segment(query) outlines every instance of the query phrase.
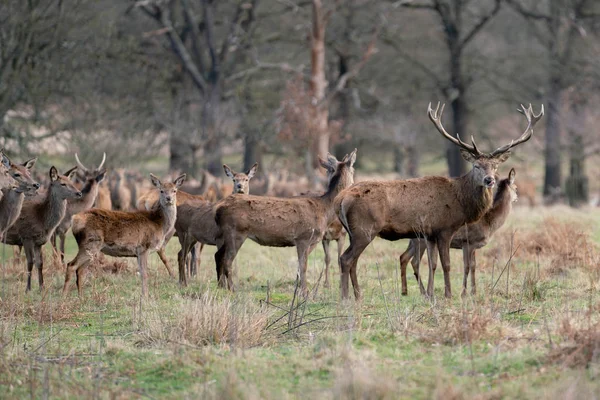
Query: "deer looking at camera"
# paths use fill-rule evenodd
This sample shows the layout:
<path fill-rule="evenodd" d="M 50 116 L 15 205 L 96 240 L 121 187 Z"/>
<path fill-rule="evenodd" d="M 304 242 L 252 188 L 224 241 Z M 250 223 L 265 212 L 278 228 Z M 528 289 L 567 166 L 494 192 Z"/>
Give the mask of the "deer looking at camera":
<path fill-rule="evenodd" d="M 27 291 L 31 290 L 31 273 L 35 262 L 37 268 L 40 288 L 43 289 L 43 266 L 42 247 L 48 240 L 65 215 L 68 199 L 82 197 L 82 192 L 71 182 L 71 178 L 75 175 L 77 166 L 67 172 L 62 176 L 54 166 L 49 170 L 50 183 L 45 196 L 40 200 L 24 201 L 19 217 L 6 234 L 5 243 L 24 247 L 27 260 Z"/>
<path fill-rule="evenodd" d="M 175 225 L 175 229 L 166 239 L 162 248 L 157 252 L 171 277 L 173 276 L 166 255 L 165 246 L 173 235 L 179 236 L 180 244 L 187 243 L 185 253 L 178 254 L 178 263 L 182 260 L 185 254 L 185 266 L 188 266 L 187 254 L 191 252 L 191 258 L 188 274 L 195 276 L 204 244 L 214 245 L 214 238 L 211 232 L 215 224 L 213 216 L 205 220 L 202 216 L 205 210 L 212 210 L 213 204 L 201 195 L 193 195 L 180 190 L 177 197 L 178 217 Z M 224 163 L 223 167 L 226 174 L 233 182 L 233 193 L 249 194 L 249 181 L 254 177 L 259 163 L 255 163 L 247 172 L 236 172 Z M 154 190 L 147 192 L 140 197 L 137 205 L 138 209 L 152 210 L 156 206 L 158 199 L 158 191 Z M 183 286 L 187 285 L 185 268 L 179 265 L 179 281 Z M 185 235 L 182 242 L 181 234 Z M 199 239 L 193 239 L 195 234 Z M 201 246 L 196 246 L 197 242 Z"/>
<path fill-rule="evenodd" d="M 198 261 L 204 245 L 216 245 L 217 238 L 220 232 L 215 221 L 214 210 L 215 204 L 208 201 L 202 201 L 194 204 L 190 203 L 181 205 L 178 209 L 179 217 L 176 222 L 175 229 L 182 249 L 178 252 L 179 282 L 181 286 L 186 286 L 188 271 L 186 271 L 187 261 L 188 254 L 200 245 L 196 252 Z M 236 172 L 226 165 L 223 165 L 226 175 L 232 179 L 233 183 L 233 194 L 248 194 L 250 189 L 249 182 L 255 176 L 258 166 L 257 162 L 245 173 L 240 173 Z M 197 264 L 192 253 L 191 267 L 189 273 L 192 276 L 196 274 L 195 268 Z"/>
<path fill-rule="evenodd" d="M 24 202 L 25 196 L 31 196 L 35 194 L 41 185 L 34 181 L 30 173 L 38 158 L 31 159 L 21 164 L 15 164 L 0 150 L 0 154 L 2 166 L 6 168 L 8 176 L 15 181 L 15 184 L 2 189 L 2 196 L 0 200 L 0 239 L 2 241 L 8 229 L 15 223 L 19 216 Z"/>
<path fill-rule="evenodd" d="M 492 208 L 480 219 L 476 222 L 462 227 L 455 233 L 450 244 L 451 249 L 463 249 L 464 273 L 462 297 L 466 296 L 468 275 L 471 274 L 471 294 L 476 294 L 475 272 L 476 264 L 476 250 L 485 246 L 493 235 L 505 222 L 512 209 L 512 203 L 517 201 L 517 188 L 514 182 L 516 174 L 514 168 L 511 169 L 507 178 L 500 181 L 494 199 Z M 412 265 L 415 277 L 420 287 L 421 293 L 426 294 L 419 273 L 419 265 L 426 249 L 426 239 L 411 239 L 408 248 L 400 257 L 402 285 L 402 294 L 407 296 L 406 269 L 408 262 L 412 260 Z M 434 252 L 433 256 L 434 271 L 436 262 L 436 256 Z"/>
<path fill-rule="evenodd" d="M 521 109 L 528 122 L 527 128 L 519 138 L 489 153 L 481 153 L 472 137 L 470 145 L 447 133 L 441 122 L 444 107 L 433 110 L 430 103 L 428 110 L 429 118 L 443 137 L 460 147 L 462 156 L 472 165 L 471 171 L 459 178 L 433 176 L 397 181 L 365 181 L 358 183 L 340 194 L 336 200 L 336 211 L 350 238 L 350 245 L 341 257 L 341 281 L 342 297 L 347 298 L 351 278 L 355 296 L 359 300 L 361 293 L 357 278 L 357 262 L 364 249 L 378 236 L 387 240 L 422 237 L 426 237 L 429 258 L 437 245 L 444 273 L 445 297 L 451 297 L 449 248 L 452 236 L 462 226 L 479 220 L 492 206 L 496 171 L 499 164 L 510 158 L 510 149 L 529 140 L 533 133 L 534 126 L 543 115 L 543 106 L 540 114 L 535 115 L 531 106 Z M 430 260 L 427 294 L 433 297 L 433 266 Z"/>
<path fill-rule="evenodd" d="M 146 298 L 148 294 L 147 279 L 147 264 L 148 252 L 160 249 L 163 245 L 166 236 L 172 231 L 177 215 L 177 191 L 185 179 L 186 175 L 181 175 L 171 183 L 163 183 L 154 175 L 150 174 L 152 184 L 160 190 L 158 207 L 150 211 L 135 211 L 131 212 L 94 209 L 73 216 L 72 230 L 79 248 L 76 256 L 67 266 L 63 294 L 66 294 L 72 274 L 76 271 L 76 279 L 79 296 L 83 295 L 83 276 L 85 269 L 94 258 L 100 253 L 116 257 L 136 257 L 142 284 L 142 296 Z"/>
<path fill-rule="evenodd" d="M 263 197 L 247 195 L 236 195 L 228 197 L 217 204 L 215 211 L 215 219 L 221 232 L 218 242 L 218 250 L 215 256 L 219 285 L 234 290 L 231 268 L 232 263 L 244 241 L 248 238 L 263 246 L 278 247 L 296 247 L 298 256 L 298 270 L 301 291 L 305 296 L 308 292 L 306 279 L 307 261 L 309 255 L 322 238 L 328 227 L 334 219 L 333 204 L 335 197 L 344 189 L 352 185 L 354 178 L 354 163 L 356 159 L 356 149 L 340 162 L 330 154 L 327 160 L 319 159 L 321 166 L 329 171 L 330 178 L 327 191 L 321 196 L 312 196 L 288 198 Z"/>

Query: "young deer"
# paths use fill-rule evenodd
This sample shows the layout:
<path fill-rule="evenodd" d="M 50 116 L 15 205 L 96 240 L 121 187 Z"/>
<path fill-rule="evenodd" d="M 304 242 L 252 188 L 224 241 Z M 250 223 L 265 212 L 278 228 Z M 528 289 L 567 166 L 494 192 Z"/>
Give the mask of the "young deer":
<path fill-rule="evenodd" d="M 83 195 L 79 190 L 70 180 L 76 172 L 76 166 L 61 176 L 58 171 L 53 165 L 49 170 L 50 182 L 46 195 L 42 200 L 30 201 L 25 201 L 22 206 L 20 215 L 13 225 L 9 229 L 4 243 L 24 247 L 27 260 L 27 291 L 31 290 L 31 273 L 35 262 L 37 268 L 40 288 L 43 289 L 43 266 L 42 247 L 48 240 L 66 213 L 67 199 L 74 198 L 79 198 Z"/>
<path fill-rule="evenodd" d="M 175 229 L 166 239 L 162 247 L 157 252 L 162 262 L 165 266 L 170 276 L 173 276 L 171 269 L 166 256 L 165 247 L 173 235 L 178 235 L 180 231 L 187 230 L 193 222 L 201 227 L 215 224 L 213 218 L 209 221 L 198 221 L 190 219 L 188 210 L 183 215 L 179 215 L 176 224 Z M 245 173 L 238 173 L 234 171 L 226 165 L 223 165 L 225 172 L 233 181 L 234 193 L 243 193 L 247 194 L 249 189 L 249 182 L 254 176 L 258 167 L 258 163 L 256 163 Z M 212 203 L 206 201 L 202 195 L 195 195 L 189 194 L 183 191 L 179 191 L 177 199 L 177 206 L 187 205 L 202 208 L 208 205 L 212 208 Z M 156 206 L 158 199 L 158 191 L 151 190 L 140 196 L 137 205 L 138 209 L 143 209 L 150 210 Z M 189 266 L 190 274 L 195 275 L 200 254 L 203 248 L 204 242 L 200 240 L 201 245 L 198 249 L 194 244 L 190 250 L 192 253 L 191 261 Z M 180 270 L 180 283 L 182 283 L 181 268 Z M 180 229 L 176 230 L 179 225 Z"/>
<path fill-rule="evenodd" d="M 296 247 L 298 256 L 298 271 L 302 293 L 307 295 L 307 284 L 306 279 L 307 259 L 310 253 L 323 237 L 330 223 L 334 220 L 333 203 L 335 197 L 344 189 L 352 185 L 354 173 L 353 165 L 356 159 L 356 149 L 339 162 L 330 154 L 327 161 L 319 158 L 320 164 L 329 171 L 331 176 L 326 193 L 321 196 L 310 196 L 289 198 L 262 197 L 247 195 L 236 195 L 228 197 L 217 204 L 215 211 L 215 219 L 221 232 L 218 241 L 218 250 L 215 256 L 219 285 L 234 290 L 231 265 L 244 241 L 248 238 L 263 246 L 278 247 Z"/>
<path fill-rule="evenodd" d="M 472 164 L 472 170 L 460 178 L 451 178 L 432 176 L 406 180 L 390 181 L 365 181 L 358 183 L 342 193 L 336 200 L 336 211 L 350 238 L 350 245 L 341 257 L 341 286 L 343 299 L 348 297 L 349 277 L 352 281 L 355 297 L 359 300 L 361 293 L 357 278 L 357 262 L 364 249 L 378 236 L 387 240 L 421 237 L 427 238 L 428 256 L 438 247 L 444 275 L 446 297 L 451 297 L 449 247 L 453 235 L 462 225 L 474 222 L 483 216 L 492 205 L 493 197 L 492 190 L 495 184 L 495 176 L 498 165 L 509 158 L 511 148 L 527 141 L 532 135 L 534 126 L 543 114 L 543 106 L 540 115 L 534 115 L 531 105 L 520 110 L 527 118 L 528 126 L 519 138 L 490 153 L 481 153 L 471 137 L 472 146 L 448 134 L 441 124 L 441 119 L 444 107 L 433 110 L 429 104 L 428 113 L 430 119 L 444 138 L 461 147 L 462 157 Z M 433 264 L 429 262 L 430 273 L 428 283 L 427 294 L 433 297 Z"/>
<path fill-rule="evenodd" d="M 196 251 L 198 261 L 204 245 L 217 245 L 216 241 L 219 234 L 214 215 L 214 204 L 208 201 L 198 201 L 200 202 L 183 204 L 178 209 L 178 218 L 175 225 L 176 232 L 182 249 L 178 252 L 179 280 L 180 286 L 187 286 L 187 255 L 197 247 L 196 244 L 200 243 L 200 247 Z M 225 172 L 233 181 L 234 194 L 249 194 L 249 181 L 255 176 L 258 166 L 257 162 L 245 173 L 238 173 L 232 170 L 227 165 L 223 165 Z M 195 268 L 197 264 L 192 253 L 191 269 L 188 273 L 192 276 L 196 274 Z"/>
<path fill-rule="evenodd" d="M 16 182 L 16 186 L 2 189 L 3 195 L 0 201 L 0 239 L 2 241 L 7 231 L 16 221 L 21 211 L 25 196 L 30 196 L 34 195 L 41 185 L 34 181 L 30 172 L 38 158 L 31 159 L 21 164 L 13 164 L 10 160 L 4 153 L 0 153 L 2 165 L 6 168 L 9 176 Z"/>
<path fill-rule="evenodd" d="M 331 261 L 329 251 L 329 246 L 331 241 L 337 241 L 337 254 L 338 266 L 340 261 L 339 261 L 342 254 L 344 243 L 345 245 L 346 232 L 338 218 L 335 218 L 331 224 L 329 225 L 325 234 L 323 237 L 322 244 L 324 252 L 325 258 L 325 276 L 324 287 L 329 287 L 329 266 Z"/>
<path fill-rule="evenodd" d="M 83 185 L 91 178 L 99 176 L 102 171 L 107 171 L 103 167 L 106 160 L 106 154 L 104 151 L 102 160 L 98 167 L 88 168 L 80 161 L 76 152 L 75 156 L 78 167 L 77 182 Z M 108 210 L 112 210 L 112 204 L 110 190 L 106 179 L 103 179 L 98 189 L 98 193 L 93 204 L 93 208 L 99 208 Z"/>
<path fill-rule="evenodd" d="M 464 262 L 463 298 L 466 294 L 467 286 L 467 278 L 471 273 L 471 294 L 476 294 L 475 274 L 476 262 L 475 251 L 485 246 L 493 235 L 505 222 L 512 209 L 512 203 L 517 201 L 517 188 L 514 183 L 515 175 L 515 170 L 511 169 L 507 178 L 500 181 L 494 199 L 492 208 L 477 222 L 461 227 L 453 236 L 450 247 L 454 249 L 462 249 Z M 426 239 L 411 239 L 408 248 L 400 257 L 402 285 L 402 294 L 407 296 L 406 269 L 408 262 L 412 260 L 413 270 L 422 294 L 426 293 L 419 275 L 419 265 L 427 246 Z M 433 256 L 434 271 L 436 262 L 436 256 L 434 252 Z"/>
<path fill-rule="evenodd" d="M 64 262 L 66 232 L 71 228 L 72 217 L 76 214 L 92 208 L 95 202 L 99 192 L 100 184 L 104 179 L 106 171 L 102 169 L 98 171 L 85 169 L 83 177 L 84 183 L 81 188 L 82 197 L 68 200 L 67 204 L 67 208 L 65 216 L 56 229 L 52 237 L 52 247 L 59 252 L 61 261 Z M 58 236 L 60 246 L 58 249 L 56 241 Z"/>
<path fill-rule="evenodd" d="M 161 248 L 166 236 L 173 228 L 177 215 L 177 191 L 185 179 L 186 175 L 181 175 L 171 183 L 163 183 L 155 176 L 151 174 L 151 183 L 160 190 L 158 207 L 150 211 L 136 211 L 130 212 L 93 209 L 77 214 L 73 217 L 72 230 L 79 248 L 77 255 L 67 266 L 63 294 L 67 293 L 70 280 L 74 271 L 76 272 L 76 279 L 79 297 L 83 295 L 83 276 L 85 269 L 98 253 L 102 252 L 107 255 L 118 257 L 137 257 L 142 286 L 142 296 L 146 298 L 148 294 L 147 281 L 147 260 L 149 252 Z"/>

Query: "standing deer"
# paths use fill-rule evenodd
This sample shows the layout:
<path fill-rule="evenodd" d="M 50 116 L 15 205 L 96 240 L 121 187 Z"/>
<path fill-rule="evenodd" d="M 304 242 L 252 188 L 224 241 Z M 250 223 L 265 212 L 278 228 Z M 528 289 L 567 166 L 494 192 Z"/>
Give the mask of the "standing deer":
<path fill-rule="evenodd" d="M 165 266 L 170 276 L 173 276 L 172 272 L 167 259 L 165 249 L 168 242 L 173 235 L 179 235 L 179 233 L 187 230 L 193 223 L 198 225 L 198 229 L 202 229 L 206 226 L 210 226 L 214 225 L 214 217 L 207 221 L 200 221 L 193 218 L 186 208 L 184 214 L 180 214 L 178 209 L 178 218 L 175 226 L 175 230 L 168 235 L 163 245 L 157 252 L 162 262 Z M 225 172 L 233 181 L 233 193 L 243 193 L 247 194 L 249 190 L 249 182 L 254 176 L 258 167 L 258 163 L 256 163 L 245 173 L 240 173 L 236 172 L 226 165 L 223 165 Z M 177 199 L 177 206 L 187 205 L 202 208 L 208 207 L 212 208 L 212 203 L 205 200 L 202 195 L 193 195 L 180 190 Z M 143 209 L 150 210 L 156 207 L 158 199 L 158 191 L 152 190 L 140 196 L 137 204 L 137 208 L 143 210 Z M 191 245 L 193 246 L 186 254 L 192 252 L 189 274 L 196 275 L 198 261 L 205 242 L 200 240 Z M 182 281 L 181 266 L 179 280 L 185 286 L 187 282 Z M 199 248 L 195 247 L 195 243 L 201 243 Z M 210 227 L 205 229 L 210 231 Z M 215 244 L 211 242 L 205 244 Z"/>
<path fill-rule="evenodd" d="M 181 286 L 187 286 L 187 256 L 190 252 L 197 248 L 196 244 L 201 244 L 196 252 L 198 261 L 204 245 L 216 245 L 219 234 L 219 230 L 216 223 L 214 213 L 214 204 L 206 200 L 194 203 L 188 202 L 178 207 L 178 218 L 175 225 L 176 232 L 182 249 L 178 252 L 179 282 Z M 245 173 L 238 173 L 234 171 L 226 165 L 223 165 L 225 172 L 233 181 L 234 194 L 249 194 L 249 182 L 255 176 L 258 166 L 257 162 Z M 191 267 L 195 268 L 197 264 L 192 255 Z M 189 274 L 193 276 L 196 272 L 192 269 Z"/>
<path fill-rule="evenodd" d="M 7 170 L 8 175 L 16 182 L 16 186 L 2 189 L 3 195 L 0 200 L 0 240 L 2 240 L 11 226 L 15 223 L 21 212 L 25 196 L 29 196 L 34 195 L 41 185 L 34 181 L 30 173 L 38 158 L 31 159 L 21 164 L 14 164 L 4 153 L 0 153 L 2 160 L 2 164 Z"/>
<path fill-rule="evenodd" d="M 102 171 L 107 171 L 103 167 L 106 160 L 106 154 L 104 151 L 102 160 L 98 167 L 90 168 L 86 168 L 80 160 L 77 153 L 75 153 L 75 157 L 78 167 L 77 182 L 83 185 L 91 178 L 99 176 Z M 106 179 L 104 179 L 98 188 L 98 192 L 93 207 L 102 209 L 111 210 L 112 208 L 111 194 Z"/>
<path fill-rule="evenodd" d="M 477 222 L 463 226 L 453 235 L 450 247 L 454 249 L 463 249 L 464 275 L 462 296 L 466 296 L 467 284 L 467 278 L 471 273 L 471 294 L 476 294 L 475 270 L 476 266 L 475 251 L 487 245 L 491 237 L 505 222 L 512 209 L 512 203 L 517 201 L 517 188 L 514 183 L 515 169 L 511 169 L 507 178 L 500 181 L 494 199 L 492 208 Z M 419 265 L 426 249 L 426 239 L 411 239 L 408 248 L 400 257 L 402 288 L 402 294 L 407 296 L 406 269 L 408 262 L 412 260 L 413 270 L 422 294 L 426 294 L 419 273 Z M 433 262 L 435 271 L 436 257 L 433 253 Z"/>
<path fill-rule="evenodd" d="M 300 280 L 301 291 L 305 296 L 308 292 L 306 278 L 307 258 L 316 245 L 321 241 L 328 227 L 335 217 L 333 210 L 334 198 L 344 189 L 352 185 L 354 173 L 353 165 L 356 159 L 356 149 L 340 162 L 331 154 L 326 161 L 319 158 L 321 166 L 328 170 L 331 176 L 326 193 L 321 196 L 312 196 L 289 198 L 261 197 L 248 195 L 237 195 L 231 196 L 218 203 L 215 210 L 215 219 L 221 232 L 218 241 L 218 250 L 215 256 L 219 285 L 234 290 L 231 265 L 244 241 L 248 238 L 263 246 L 278 247 L 296 247 L 298 256 L 298 272 Z"/>
<path fill-rule="evenodd" d="M 74 198 L 79 198 L 83 195 L 76 186 L 71 182 L 71 178 L 75 175 L 77 167 L 72 168 L 63 175 L 59 174 L 58 170 L 53 166 L 49 171 L 50 183 L 45 197 L 41 200 L 24 202 L 19 217 L 6 234 L 5 243 L 24 247 L 27 260 L 27 291 L 31 291 L 31 273 L 35 262 L 37 268 L 40 288 L 43 289 L 43 264 L 42 247 L 48 240 L 66 213 L 67 199 Z"/>
<path fill-rule="evenodd" d="M 444 276 L 446 298 L 451 297 L 449 248 L 452 236 L 462 225 L 474 222 L 481 218 L 492 205 L 497 166 L 510 157 L 510 149 L 529 140 L 533 133 L 533 127 L 544 113 L 543 106 L 539 115 L 535 115 L 531 106 L 521 109 L 528 122 L 528 126 L 519 138 L 489 153 L 481 153 L 471 137 L 472 145 L 467 144 L 458 137 L 453 137 L 447 133 L 441 122 L 444 107 L 440 108 L 439 102 L 435 112 L 429 103 L 428 116 L 442 136 L 460 147 L 463 158 L 472 164 L 471 171 L 459 178 L 432 176 L 406 180 L 390 181 L 365 181 L 358 183 L 342 193 L 336 201 L 336 211 L 350 238 L 350 245 L 341 257 L 341 286 L 343 299 L 348 297 L 349 277 L 352 281 L 356 300 L 361 298 L 361 293 L 357 278 L 357 262 L 364 249 L 378 236 L 387 240 L 396 240 L 404 238 L 426 237 L 429 259 L 436 246 L 439 250 Z M 433 266 L 430 260 L 427 294 L 433 297 Z"/>
<path fill-rule="evenodd" d="M 63 289 L 63 296 L 67 292 L 72 273 L 76 271 L 76 280 L 79 297 L 83 295 L 83 275 L 86 267 L 100 252 L 115 257 L 136 257 L 142 284 L 142 296 L 146 298 L 148 294 L 147 279 L 147 264 L 148 252 L 160 249 L 163 245 L 166 236 L 172 231 L 177 215 L 177 191 L 185 179 L 186 175 L 181 175 L 171 183 L 163 183 L 154 175 L 150 174 L 152 184 L 160 190 L 158 205 L 155 209 L 149 211 L 141 210 L 129 212 L 94 209 L 77 214 L 73 218 L 72 230 L 79 248 L 76 257 L 68 264 Z"/>
<path fill-rule="evenodd" d="M 331 261 L 329 251 L 329 246 L 331 241 L 337 241 L 337 255 L 338 265 L 342 253 L 344 244 L 345 244 L 346 232 L 338 218 L 335 218 L 331 224 L 329 225 L 325 234 L 323 237 L 322 244 L 324 252 L 325 258 L 325 276 L 324 287 L 329 287 L 329 266 Z"/>

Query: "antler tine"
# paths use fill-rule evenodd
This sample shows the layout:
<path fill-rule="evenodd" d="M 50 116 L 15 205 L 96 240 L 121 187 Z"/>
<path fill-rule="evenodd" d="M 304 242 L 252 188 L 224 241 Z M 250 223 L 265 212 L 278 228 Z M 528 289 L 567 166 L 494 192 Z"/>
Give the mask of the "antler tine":
<path fill-rule="evenodd" d="M 98 165 L 98 170 L 101 170 L 106 160 L 106 154 L 107 153 L 103 152 L 103 158 L 99 166 Z"/>
<path fill-rule="evenodd" d="M 479 149 L 478 149 L 473 136 L 471 136 L 471 140 L 472 144 L 474 150 L 477 155 L 481 155 L 484 153 L 481 153 Z"/>
<path fill-rule="evenodd" d="M 87 171 L 87 169 L 81 162 L 79 158 L 77 153 L 75 153 L 75 156 L 77 164 L 81 170 L 82 169 L 83 171 Z"/>
<path fill-rule="evenodd" d="M 444 110 L 445 104 L 442 105 L 440 110 L 440 102 L 438 102 L 435 112 L 431 107 L 431 103 L 429 103 L 428 110 L 428 114 L 429 118 L 440 133 L 447 139 L 451 141 L 451 142 L 475 155 L 480 155 L 481 153 L 474 147 L 466 143 L 461 140 L 457 133 L 456 138 L 452 136 L 446 131 L 441 122 L 442 115 Z"/>
<path fill-rule="evenodd" d="M 531 103 L 527 108 L 521 104 L 521 109 L 516 110 L 526 116 L 528 122 L 528 126 L 519 138 L 515 140 L 514 139 L 507 145 L 500 147 L 492 152 L 489 156 L 496 156 L 506 152 L 512 148 L 518 145 L 527 141 L 531 138 L 533 133 L 533 129 L 536 123 L 541 119 L 544 114 L 544 106 L 542 105 L 540 113 L 536 116 L 534 112 Z"/>

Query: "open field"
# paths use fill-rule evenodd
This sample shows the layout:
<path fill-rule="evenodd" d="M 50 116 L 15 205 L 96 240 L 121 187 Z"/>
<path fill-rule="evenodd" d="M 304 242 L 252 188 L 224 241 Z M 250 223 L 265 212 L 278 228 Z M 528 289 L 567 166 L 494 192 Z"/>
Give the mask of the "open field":
<path fill-rule="evenodd" d="M 600 272 L 600 211 L 591 209 L 577 211 L 564 207 L 531 209 L 518 207 L 491 243 L 478 254 L 478 295 L 461 300 L 462 253 L 452 251 L 453 300 L 444 300 L 441 267 L 436 274 L 436 301 L 430 302 L 419 294 L 417 284 L 409 271 L 409 296 L 400 296 L 397 258 L 408 242 L 374 241 L 359 261 L 359 277 L 365 297 L 361 304 L 339 302 L 337 264 L 334 268 L 332 288 L 323 288 L 318 282 L 323 269 L 323 255 L 320 246 L 309 259 L 309 282 L 313 291 L 308 301 L 290 311 L 295 287 L 296 250 L 263 248 L 247 240 L 236 261 L 236 294 L 217 289 L 212 248 L 205 249 L 198 277 L 182 291 L 153 254 L 150 267 L 150 300 L 140 304 L 140 285 L 133 259 L 116 274 L 99 268 L 87 274 L 84 299 L 78 299 L 75 289 L 62 300 L 63 270 L 52 264 L 49 250 L 46 254 L 47 291 L 25 294 L 25 266 L 8 259 L 4 262 L 0 287 L 0 385 L 3 398 L 138 398 L 385 398 L 596 398 L 600 396 L 600 328 L 598 324 Z M 179 244 L 173 239 L 167 250 L 174 269 Z M 66 260 L 72 259 L 77 247 L 70 236 Z M 6 247 L 4 255 L 12 254 L 12 249 Z M 421 267 L 427 276 L 425 259 Z"/>

